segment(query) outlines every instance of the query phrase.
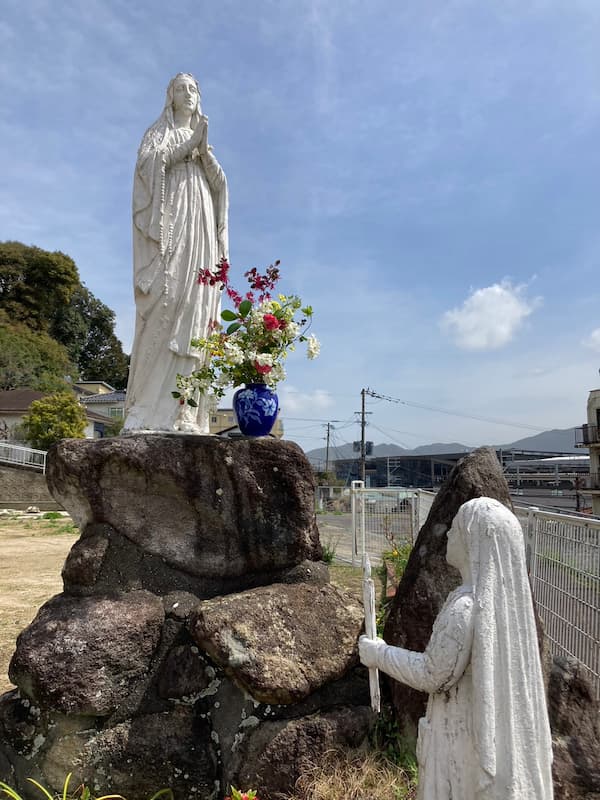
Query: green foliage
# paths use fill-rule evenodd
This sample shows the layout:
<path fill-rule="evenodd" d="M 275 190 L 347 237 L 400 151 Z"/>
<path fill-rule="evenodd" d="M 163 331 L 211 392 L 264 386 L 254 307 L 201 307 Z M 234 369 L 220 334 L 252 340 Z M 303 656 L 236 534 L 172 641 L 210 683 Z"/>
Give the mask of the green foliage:
<path fill-rule="evenodd" d="M 71 258 L 60 252 L 53 253 L 17 242 L 0 242 L 0 327 L 5 328 L 4 341 L 0 341 L 0 382 L 4 388 L 27 388 L 49 391 L 57 391 L 56 378 L 62 379 L 67 375 L 84 380 L 104 380 L 118 389 L 124 389 L 127 382 L 128 358 L 114 332 L 115 313 L 98 299 L 80 282 L 77 269 Z M 40 365 L 49 364 L 46 371 Z"/>
<path fill-rule="evenodd" d="M 60 307 L 69 304 L 74 291 L 79 284 L 79 277 L 76 265 L 70 257 L 58 251 L 51 252 L 17 242 L 10 241 L 0 243 L 0 305 L 13 321 L 21 321 L 33 330 L 42 331 L 47 330 L 49 321 Z"/>
<path fill-rule="evenodd" d="M 47 520 L 56 520 L 61 519 L 63 518 L 61 512 L 51 511 L 47 512 L 42 515 L 42 519 Z"/>
<path fill-rule="evenodd" d="M 416 757 L 416 739 L 408 736 L 402 732 L 396 719 L 392 706 L 384 705 L 381 710 L 371 735 L 372 744 L 387 760 L 403 770 L 409 776 L 412 783 L 416 784 L 418 776 L 418 765 Z"/>
<path fill-rule="evenodd" d="M 382 561 L 393 565 L 396 579 L 400 580 L 404 572 L 410 556 L 413 547 L 412 543 L 408 542 L 396 545 L 394 540 L 392 549 L 385 551 L 382 555 Z M 385 569 L 384 565 L 381 569 Z"/>
<path fill-rule="evenodd" d="M 100 796 L 92 795 L 88 787 L 82 784 L 77 787 L 74 791 L 69 792 L 69 786 L 72 775 L 70 772 L 66 777 L 62 789 L 58 794 L 54 794 L 37 781 L 31 778 L 26 779 L 48 800 L 126 800 L 121 794 L 112 794 Z M 24 798 L 15 790 L 0 780 L 0 793 L 14 800 L 24 800 Z M 149 800 L 158 800 L 162 797 L 166 800 L 174 800 L 174 796 L 171 789 L 161 789 L 152 796 Z"/>
<path fill-rule="evenodd" d="M 82 380 L 103 380 L 118 389 L 125 389 L 127 382 L 129 360 L 114 332 L 115 314 L 111 309 L 95 297 L 85 286 L 81 285 L 75 291 L 70 305 L 59 312 L 52 321 L 51 334 L 66 346 L 77 364 Z"/>
<path fill-rule="evenodd" d="M 390 549 L 382 553 L 382 562 L 381 566 L 377 568 L 377 572 L 382 582 L 382 598 L 377 615 L 377 634 L 382 637 L 390 605 L 386 598 L 388 575 L 387 568 L 390 564 L 394 571 L 396 583 L 399 583 L 403 575 L 413 548 L 412 542 L 406 542 L 399 544 L 396 543 L 394 535 L 390 532 L 386 532 L 386 537 L 390 543 Z"/>
<path fill-rule="evenodd" d="M 11 323 L 6 312 L 0 310 L 0 390 L 8 390 L 20 388 L 27 388 L 37 391 L 47 391 L 54 392 L 66 388 L 65 376 L 73 374 L 74 368 L 65 349 L 44 332 L 30 330 L 24 323 Z"/>
<path fill-rule="evenodd" d="M 330 539 L 326 542 L 322 544 L 322 554 L 323 552 L 322 560 L 327 564 L 332 564 L 335 558 L 337 547 L 337 542 Z"/>
<path fill-rule="evenodd" d="M 35 448 L 46 449 L 65 438 L 84 438 L 86 422 L 85 411 L 71 392 L 60 392 L 33 402 L 23 420 L 23 426 L 28 440 Z"/>

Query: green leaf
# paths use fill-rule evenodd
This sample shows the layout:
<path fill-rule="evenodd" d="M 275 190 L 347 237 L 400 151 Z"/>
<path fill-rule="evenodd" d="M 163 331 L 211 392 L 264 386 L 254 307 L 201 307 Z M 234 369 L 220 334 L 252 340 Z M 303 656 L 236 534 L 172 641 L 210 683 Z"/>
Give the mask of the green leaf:
<path fill-rule="evenodd" d="M 241 302 L 239 306 L 239 315 L 244 318 L 250 311 L 252 307 L 251 301 L 246 299 Z"/>
<path fill-rule="evenodd" d="M 23 798 L 14 790 L 6 784 L 0 781 L 0 790 L 9 797 L 13 800 L 23 800 Z"/>
<path fill-rule="evenodd" d="M 181 397 L 181 393 L 176 391 L 172 391 L 171 394 L 173 398 L 178 399 Z"/>
<path fill-rule="evenodd" d="M 238 317 L 239 316 L 232 311 L 228 309 L 225 310 L 221 312 L 221 318 L 225 320 L 226 321 L 232 321 L 237 319 Z"/>
<path fill-rule="evenodd" d="M 68 787 L 72 774 L 73 773 L 68 773 L 65 780 L 63 790 L 63 796 L 62 800 L 67 800 L 68 791 Z"/>
<path fill-rule="evenodd" d="M 26 779 L 30 782 L 44 794 L 48 800 L 54 800 L 53 795 L 39 783 L 35 780 L 31 778 Z"/>
<path fill-rule="evenodd" d="M 307 306 L 301 309 L 302 313 L 309 317 L 313 315 L 313 310 L 311 306 Z"/>
<path fill-rule="evenodd" d="M 228 326 L 226 332 L 228 335 L 233 333 L 242 327 L 241 323 L 237 322 L 235 322 Z"/>
<path fill-rule="evenodd" d="M 187 400 L 187 404 L 192 407 L 195 408 L 199 407 L 198 406 L 198 403 L 192 398 L 188 398 Z"/>
<path fill-rule="evenodd" d="M 156 800 L 160 797 L 164 796 L 169 798 L 169 800 L 174 800 L 174 796 L 172 790 L 168 788 L 160 790 L 151 797 L 150 800 Z"/>

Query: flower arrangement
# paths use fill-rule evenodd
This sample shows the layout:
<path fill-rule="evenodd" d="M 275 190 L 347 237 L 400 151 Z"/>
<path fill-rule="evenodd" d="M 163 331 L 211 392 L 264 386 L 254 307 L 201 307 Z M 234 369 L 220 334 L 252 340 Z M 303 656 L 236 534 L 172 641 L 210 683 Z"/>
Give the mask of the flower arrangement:
<path fill-rule="evenodd" d="M 318 356 L 321 346 L 314 334 L 306 335 L 312 321 L 312 307 L 303 305 L 299 296 L 278 294 L 275 300 L 271 294 L 280 277 L 279 260 L 269 266 L 263 275 L 255 268 L 244 273 L 250 288 L 243 296 L 232 287 L 229 278 L 230 264 L 223 258 L 215 272 L 208 269 L 200 270 L 199 282 L 206 285 L 220 285 L 234 305 L 234 310 L 226 309 L 221 312 L 221 319 L 228 324 L 226 328 L 218 321 L 211 322 L 211 332 L 207 338 L 192 340 L 192 345 L 208 355 L 205 365 L 188 376 L 177 375 L 177 390 L 171 394 L 181 402 L 196 406 L 193 396 L 196 390 L 203 394 L 211 393 L 220 398 L 229 386 L 236 387 L 244 384 L 263 383 L 272 389 L 286 377 L 284 363 L 289 352 L 295 350 L 296 342 L 307 342 L 307 358 L 312 359 Z"/>
<path fill-rule="evenodd" d="M 257 793 L 254 789 L 247 792 L 242 792 L 231 785 L 231 795 L 226 796 L 223 800 L 259 800 Z"/>

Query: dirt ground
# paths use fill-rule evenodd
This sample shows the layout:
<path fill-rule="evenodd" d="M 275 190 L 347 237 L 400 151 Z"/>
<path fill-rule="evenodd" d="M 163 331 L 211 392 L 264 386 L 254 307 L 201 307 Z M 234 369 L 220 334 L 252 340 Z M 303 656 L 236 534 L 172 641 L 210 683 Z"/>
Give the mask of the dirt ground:
<path fill-rule="evenodd" d="M 16 639 L 21 630 L 29 624 L 43 603 L 62 590 L 61 570 L 67 554 L 79 533 L 69 518 L 50 520 L 24 518 L 0 519 L 0 694 L 13 687 L 7 676 L 8 665 L 14 651 Z"/>
<path fill-rule="evenodd" d="M 79 534 L 69 517 L 55 520 L 20 518 L 0 519 L 0 694 L 14 687 L 8 679 L 8 665 L 14 651 L 17 636 L 32 620 L 43 603 L 62 590 L 61 570 L 66 556 Z M 346 565 L 331 565 L 331 581 L 358 598 L 362 598 L 362 571 Z M 376 581 L 377 591 L 380 592 L 379 581 Z"/>

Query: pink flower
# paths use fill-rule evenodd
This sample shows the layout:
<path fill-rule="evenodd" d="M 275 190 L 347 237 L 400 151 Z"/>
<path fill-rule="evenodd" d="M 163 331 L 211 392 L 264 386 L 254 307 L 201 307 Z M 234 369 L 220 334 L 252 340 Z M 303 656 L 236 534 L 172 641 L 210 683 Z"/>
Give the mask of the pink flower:
<path fill-rule="evenodd" d="M 266 329 L 270 331 L 272 330 L 276 330 L 280 327 L 280 323 L 276 316 L 266 313 L 263 317 L 264 324 Z"/>
<path fill-rule="evenodd" d="M 256 360 L 254 363 L 254 367 L 260 375 L 261 374 L 267 374 L 272 371 L 272 366 L 266 365 L 260 365 Z"/>

